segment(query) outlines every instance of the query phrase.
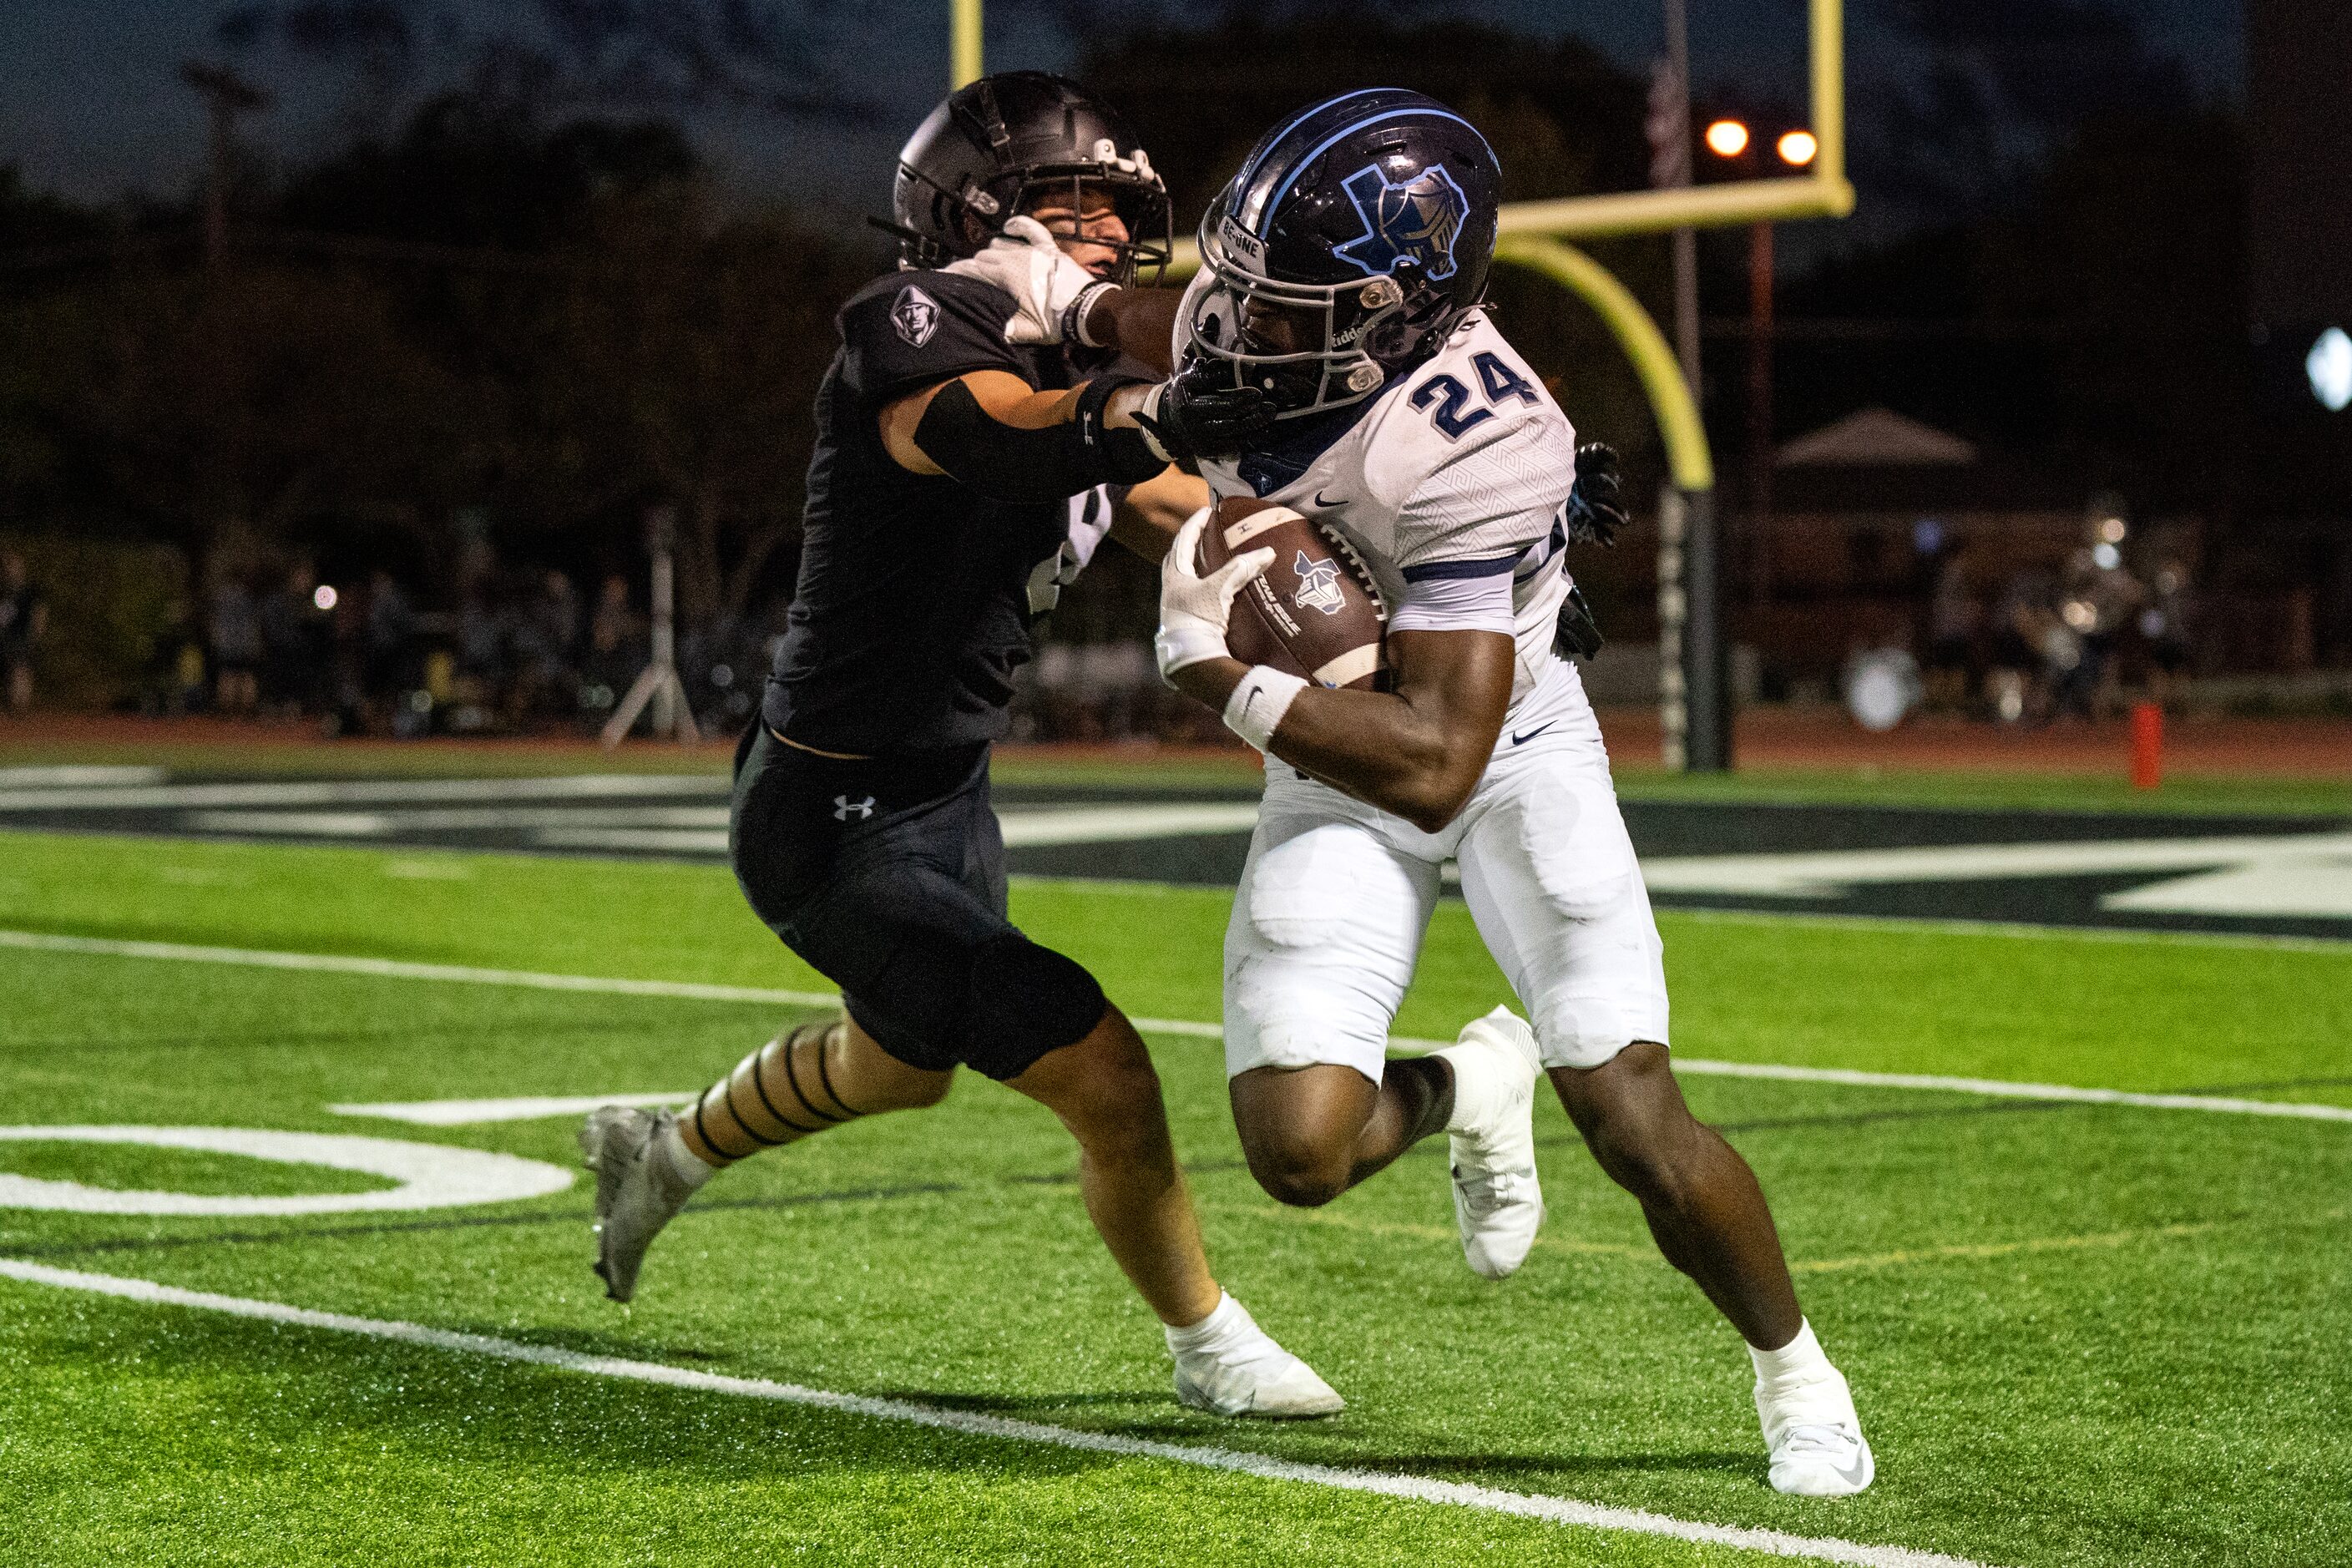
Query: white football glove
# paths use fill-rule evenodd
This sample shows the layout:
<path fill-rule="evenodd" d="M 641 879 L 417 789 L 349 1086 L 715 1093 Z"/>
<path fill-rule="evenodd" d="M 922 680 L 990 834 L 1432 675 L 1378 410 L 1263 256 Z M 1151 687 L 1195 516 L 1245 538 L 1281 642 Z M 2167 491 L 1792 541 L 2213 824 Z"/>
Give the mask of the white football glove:
<path fill-rule="evenodd" d="M 998 235 L 975 256 L 949 263 L 945 270 L 978 278 L 1007 293 L 1015 302 L 1017 310 L 1003 331 L 1007 342 L 1027 345 L 1054 345 L 1065 341 L 1065 323 L 1074 303 L 1090 290 L 1113 287 L 1071 259 L 1060 247 L 1052 233 L 1034 218 L 1020 215 L 1008 219 Z"/>
<path fill-rule="evenodd" d="M 1205 507 L 1195 512 L 1178 531 L 1161 564 L 1160 622 L 1155 639 L 1157 664 L 1163 680 L 1189 666 L 1228 656 L 1227 629 L 1232 602 L 1243 586 L 1264 573 L 1275 558 L 1272 549 L 1262 548 L 1239 555 L 1203 578 L 1193 566 L 1200 542 L 1210 521 L 1213 509 Z"/>

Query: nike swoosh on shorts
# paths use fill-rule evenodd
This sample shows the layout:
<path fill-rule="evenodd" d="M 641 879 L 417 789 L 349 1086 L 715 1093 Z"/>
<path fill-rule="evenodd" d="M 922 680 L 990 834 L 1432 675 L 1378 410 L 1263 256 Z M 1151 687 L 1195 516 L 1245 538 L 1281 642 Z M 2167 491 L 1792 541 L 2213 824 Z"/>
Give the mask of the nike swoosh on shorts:
<path fill-rule="evenodd" d="M 1539 736 L 1557 724 L 1558 721 L 1553 721 L 1524 734 L 1514 731 L 1511 737 L 1513 747 L 1522 745 Z"/>

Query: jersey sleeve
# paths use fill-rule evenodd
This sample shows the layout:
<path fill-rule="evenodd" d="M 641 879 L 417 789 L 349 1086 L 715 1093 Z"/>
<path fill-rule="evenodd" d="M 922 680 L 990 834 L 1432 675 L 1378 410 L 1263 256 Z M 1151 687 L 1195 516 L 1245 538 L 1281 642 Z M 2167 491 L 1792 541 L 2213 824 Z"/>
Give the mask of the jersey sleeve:
<path fill-rule="evenodd" d="M 1515 630 L 1514 573 L 1529 549 L 1542 545 L 1574 480 L 1571 438 L 1548 420 L 1530 419 L 1435 466 L 1410 491 L 1398 511 L 1395 533 L 1398 566 L 1406 588 L 1391 623 L 1391 630 Z"/>
<path fill-rule="evenodd" d="M 934 270 L 902 273 L 865 289 L 844 309 L 839 319 L 845 382 L 866 407 L 877 409 L 898 396 L 979 370 L 1003 370 L 1035 384 L 1030 362 L 1004 340 L 1003 331 L 1015 308 L 1009 296 L 980 279 Z"/>

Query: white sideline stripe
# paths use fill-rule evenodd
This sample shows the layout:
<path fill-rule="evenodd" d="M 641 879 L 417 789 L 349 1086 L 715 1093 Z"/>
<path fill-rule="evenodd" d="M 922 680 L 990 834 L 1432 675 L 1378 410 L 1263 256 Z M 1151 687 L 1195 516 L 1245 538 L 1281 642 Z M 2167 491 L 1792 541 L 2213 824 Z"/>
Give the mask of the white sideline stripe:
<path fill-rule="evenodd" d="M 234 831 L 331 837 L 394 832 L 432 832 L 454 830 L 616 827 L 720 829 L 722 837 L 730 817 L 727 806 L 558 806 L 433 808 L 357 813 L 251 810 L 210 810 L 189 812 L 185 825 L 206 831 Z"/>
<path fill-rule="evenodd" d="M 0 767 L 0 788 L 79 788 L 149 784 L 162 783 L 169 774 L 162 766 L 87 764 Z"/>
<path fill-rule="evenodd" d="M 1673 1065 L 1678 1073 L 1836 1084 L 1860 1087 L 1923 1089 L 2038 1100 L 2063 1101 L 2352 1122 L 2352 1108 L 2304 1102 L 2281 1102 L 2227 1097 L 2152 1093 L 1948 1076 L 1876 1073 L 1841 1069 L 1744 1063 L 1675 1057 Z"/>
<path fill-rule="evenodd" d="M 388 1119 L 420 1126 L 453 1127 L 583 1114 L 606 1105 L 677 1106 L 697 1099 L 697 1090 L 668 1093 L 620 1093 L 592 1096 L 451 1100 L 410 1102 L 338 1103 L 326 1106 L 329 1111 L 341 1116 Z"/>
<path fill-rule="evenodd" d="M 2041 922 L 1902 916 L 1858 915 L 1822 911 L 1717 909 L 1668 904 L 1663 908 L 1675 919 L 1707 923 L 1805 925 L 1872 933 L 1915 933 L 2016 938 L 2028 940 L 2231 948 L 2313 953 L 2338 957 L 2352 955 L 2352 941 L 2342 938 L 2141 927 L 2067 925 Z"/>
<path fill-rule="evenodd" d="M 1856 885 L 2079 876 L 2113 872 L 2192 870 L 2254 863 L 2324 861 L 2352 855 L 2352 832 L 2251 836 L 1941 846 L 1885 849 L 1651 858 L 1641 864 L 1650 891 L 1805 898 L 1832 896 Z"/>
<path fill-rule="evenodd" d="M 461 983 L 564 992 L 815 1007 L 836 1006 L 839 994 L 685 982 L 625 979 L 435 964 L 355 956 L 270 952 L 0 930 L 0 948 Z M 2352 1107 L 2196 1095 L 2153 1093 L 2009 1080 L 1723 1061 L 1675 1056 L 1675 1070 L 1700 1075 L 1765 1078 L 1857 1087 L 1929 1090 L 2035 1100 L 2064 1100 L 2155 1109 L 2352 1122 Z M 1222 1040 L 1222 1024 L 1135 1016 L 1129 1019 L 1140 1032 Z M 1391 1045 L 1408 1053 L 1423 1054 L 1448 1042 L 1396 1037 Z"/>
<path fill-rule="evenodd" d="M 385 780 L 194 784 L 82 789 L 0 789 L 0 811 L 24 811 L 378 805 L 482 801 L 659 798 L 729 795 L 731 785 L 725 774 L 638 775 L 629 774 L 586 774 L 525 778 L 394 781 Z"/>
<path fill-rule="evenodd" d="M 531 842 L 539 847 L 554 848 L 601 849 L 646 853 L 723 856 L 729 852 L 729 831 L 723 826 L 715 829 L 604 827 L 572 828 L 542 828 L 531 832 Z"/>
<path fill-rule="evenodd" d="M 1006 810 L 999 814 L 1003 839 L 1008 847 L 1124 841 L 1188 836 L 1251 832 L 1255 826 L 1259 809 L 1256 802 L 1157 803 L 1129 805 Z"/>
<path fill-rule="evenodd" d="M 149 1280 L 65 1269 L 0 1258 L 0 1274 L 18 1280 L 157 1305 L 169 1305 L 688 1391 L 760 1399 L 971 1435 L 1139 1458 L 1612 1531 L 1653 1536 L 1865 1568 L 1984 1568 L 1968 1560 L 1909 1549 L 1683 1520 L 1655 1513 L 1411 1476 L 1335 1468 L 1223 1448 L 1171 1444 L 876 1397 L 841 1394 L 756 1378 L 735 1377 L 631 1359 L 599 1355 L 392 1320 L 378 1320 L 177 1288 Z"/>

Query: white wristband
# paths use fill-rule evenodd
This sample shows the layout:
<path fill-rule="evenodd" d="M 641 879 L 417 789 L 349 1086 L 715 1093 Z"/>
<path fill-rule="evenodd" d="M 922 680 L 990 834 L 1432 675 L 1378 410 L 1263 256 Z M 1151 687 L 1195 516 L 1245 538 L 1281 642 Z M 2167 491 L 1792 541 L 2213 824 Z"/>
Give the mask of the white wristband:
<path fill-rule="evenodd" d="M 1290 706 L 1309 682 L 1297 676 L 1264 665 L 1252 667 L 1232 693 L 1222 715 L 1225 725 L 1260 752 L 1269 752 L 1272 737 Z"/>
<path fill-rule="evenodd" d="M 1064 342 L 1075 342 L 1082 346 L 1099 349 L 1108 345 L 1095 341 L 1086 331 L 1086 321 L 1093 308 L 1105 293 L 1120 286 L 1106 279 L 1095 282 L 1081 289 L 1065 310 L 1062 325 Z"/>

